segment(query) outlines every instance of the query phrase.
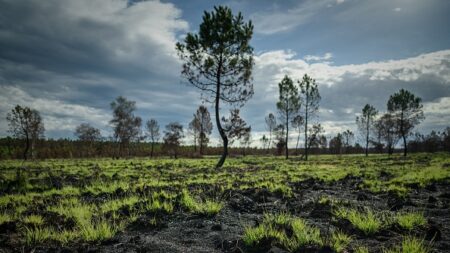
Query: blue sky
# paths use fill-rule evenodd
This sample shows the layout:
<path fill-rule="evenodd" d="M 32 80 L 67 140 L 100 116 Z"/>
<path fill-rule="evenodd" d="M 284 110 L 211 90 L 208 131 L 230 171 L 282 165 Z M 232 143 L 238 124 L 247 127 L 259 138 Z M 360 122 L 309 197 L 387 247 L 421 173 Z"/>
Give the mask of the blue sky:
<path fill-rule="evenodd" d="M 269 112 L 276 112 L 277 84 L 285 73 L 299 79 L 305 72 L 316 78 L 322 96 L 321 109 L 315 121 L 324 125 L 328 137 L 348 128 L 355 131 L 355 118 L 366 103 L 374 104 L 380 112 L 385 111 L 388 96 L 403 87 L 423 98 L 426 120 L 415 130 L 428 132 L 432 129 L 441 130 L 450 122 L 450 25 L 450 0 L 318 0 L 294 1 L 135 1 L 131 4 L 124 0 L 0 0 L 0 113 L 0 135 L 7 135 L 6 113 L 16 104 L 28 105 L 40 111 L 44 119 L 47 138 L 73 137 L 73 131 L 78 124 L 86 122 L 100 128 L 105 136 L 111 135 L 109 103 L 117 96 L 122 95 L 137 102 L 137 114 L 144 119 L 156 118 L 162 126 L 172 121 L 177 121 L 187 126 L 196 108 L 201 104 L 199 91 L 187 85 L 180 75 L 180 63 L 173 46 L 186 34 L 197 30 L 204 10 L 211 11 L 214 5 L 228 5 L 235 12 L 241 11 L 246 19 L 251 19 L 255 27 L 252 45 L 255 50 L 254 84 L 255 95 L 242 109 L 243 118 L 252 126 L 254 143 L 265 133 L 264 118 Z M 212 140 L 216 141 L 218 135 L 214 132 Z M 222 115 L 227 114 L 227 108 L 223 108 Z"/>

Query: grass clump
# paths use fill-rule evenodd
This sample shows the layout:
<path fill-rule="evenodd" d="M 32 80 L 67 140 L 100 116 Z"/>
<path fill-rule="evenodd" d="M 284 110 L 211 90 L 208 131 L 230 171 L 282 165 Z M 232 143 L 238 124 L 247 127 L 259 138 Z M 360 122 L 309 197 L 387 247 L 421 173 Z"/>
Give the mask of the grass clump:
<path fill-rule="evenodd" d="M 108 212 L 110 211 L 115 212 L 122 208 L 123 207 L 128 206 L 130 207 L 137 203 L 139 200 L 140 199 L 136 196 L 133 196 L 125 198 L 111 200 L 109 201 L 104 203 L 100 206 L 100 210 L 104 213 Z"/>
<path fill-rule="evenodd" d="M 223 203 L 209 200 L 207 200 L 203 202 L 195 200 L 186 189 L 183 189 L 181 197 L 181 203 L 183 207 L 194 213 L 199 214 L 213 215 L 218 213 L 223 207 Z"/>
<path fill-rule="evenodd" d="M 49 240 L 57 241 L 63 245 L 73 241 L 79 238 L 79 232 L 75 230 L 64 230 L 58 231 L 50 228 L 44 227 L 35 226 L 31 227 L 25 226 L 23 232 L 23 237 L 25 244 L 29 245 L 33 245 L 43 243 Z"/>
<path fill-rule="evenodd" d="M 38 215 L 31 215 L 24 217 L 23 220 L 24 223 L 29 224 L 36 226 L 39 226 L 43 224 L 44 222 L 44 220 L 42 216 Z"/>
<path fill-rule="evenodd" d="M 81 238 L 85 241 L 100 241 L 112 238 L 121 227 L 120 225 L 112 224 L 105 220 L 99 220 L 99 221 L 91 223 L 83 224 L 80 228 L 80 234 Z"/>
<path fill-rule="evenodd" d="M 361 246 L 357 247 L 354 251 L 356 253 L 369 253 L 369 249 L 365 246 Z"/>
<path fill-rule="evenodd" d="M 411 236 L 408 236 L 403 238 L 401 245 L 394 246 L 393 248 L 389 249 L 383 251 L 383 253 L 426 253 L 430 252 L 430 247 L 426 245 L 425 244 L 423 239 L 419 239 Z"/>
<path fill-rule="evenodd" d="M 352 240 L 351 236 L 348 235 L 340 231 L 334 231 L 331 236 L 330 244 L 329 246 L 336 252 L 341 253 L 339 252 L 344 252 L 347 248 Z"/>
<path fill-rule="evenodd" d="M 2 212 L 4 213 L 0 213 L 0 225 L 7 222 L 11 222 L 13 219 L 13 217 L 9 214 L 6 212 Z"/>
<path fill-rule="evenodd" d="M 36 227 L 32 226 L 34 227 L 24 227 L 23 237 L 26 244 L 28 245 L 32 245 L 42 243 L 52 238 L 52 234 L 54 234 L 53 230 L 43 227 Z"/>
<path fill-rule="evenodd" d="M 400 213 L 395 216 L 395 220 L 398 225 L 402 228 L 410 231 L 416 227 L 420 226 L 424 226 L 427 222 L 422 212 L 407 212 L 405 213 Z"/>
<path fill-rule="evenodd" d="M 261 242 L 265 240 L 273 240 L 287 250 L 291 252 L 295 252 L 303 246 L 308 245 L 324 246 L 320 234 L 320 230 L 313 226 L 308 225 L 303 219 L 290 216 L 290 214 L 282 213 L 280 214 L 265 214 L 262 223 L 254 228 L 250 227 L 246 228 L 242 239 L 245 245 L 249 247 L 256 246 Z M 290 236 L 286 235 L 290 233 Z"/>
<path fill-rule="evenodd" d="M 336 216 L 340 218 L 346 219 L 356 228 L 360 230 L 367 235 L 373 234 L 379 231 L 383 224 L 381 218 L 377 215 L 370 209 L 366 209 L 363 211 L 359 211 L 355 209 L 349 209 L 342 207 L 335 212 Z"/>
<path fill-rule="evenodd" d="M 61 202 L 57 205 L 48 207 L 47 210 L 55 212 L 68 218 L 73 218 L 79 226 L 80 225 L 90 223 L 92 217 L 95 210 L 94 206 L 86 204 L 81 203 L 75 198 L 71 198 L 65 200 Z"/>
<path fill-rule="evenodd" d="M 174 207 L 171 201 L 165 201 L 167 200 L 162 201 L 155 199 L 152 198 L 151 202 L 145 206 L 145 208 L 147 211 L 154 212 L 162 211 L 168 214 L 172 213 L 174 208 Z"/>
<path fill-rule="evenodd" d="M 274 239 L 280 241 L 284 240 L 285 235 L 284 232 L 282 232 L 267 224 L 262 224 L 256 227 L 249 227 L 245 229 L 242 239 L 245 245 L 250 246 L 254 246 L 260 243 L 262 240 L 267 239 Z"/>

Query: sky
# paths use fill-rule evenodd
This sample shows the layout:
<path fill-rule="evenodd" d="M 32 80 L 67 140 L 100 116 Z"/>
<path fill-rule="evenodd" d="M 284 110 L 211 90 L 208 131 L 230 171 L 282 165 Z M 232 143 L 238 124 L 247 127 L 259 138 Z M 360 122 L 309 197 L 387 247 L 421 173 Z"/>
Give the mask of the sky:
<path fill-rule="evenodd" d="M 241 115 L 252 127 L 253 146 L 259 145 L 259 140 L 266 132 L 264 117 L 271 112 L 276 114 L 277 86 L 285 74 L 299 80 L 305 73 L 316 79 L 322 99 L 319 113 L 313 121 L 323 124 L 327 138 L 347 129 L 357 132 L 355 118 L 366 103 L 372 104 L 382 113 L 386 111 L 386 104 L 390 95 L 404 87 L 422 99 L 426 118 L 414 131 L 428 133 L 432 130 L 441 130 L 450 125 L 450 52 L 450 0 L 330 0 L 278 1 L 253 0 L 245 1 L 194 1 L 80 0 L 0 0 L 0 136 L 8 136 L 7 114 L 17 104 L 28 106 L 39 111 L 43 117 L 47 138 L 74 138 L 74 130 L 80 123 L 88 123 L 100 129 L 105 137 L 112 135 L 110 103 L 120 94 L 136 102 L 137 114 L 145 121 L 151 118 L 158 119 L 162 130 L 167 123 L 175 121 L 187 126 L 198 106 L 202 104 L 200 91 L 188 84 L 181 75 L 181 61 L 175 52 L 175 42 L 182 41 L 187 32 L 197 32 L 204 11 L 211 11 L 215 5 L 229 6 L 234 13 L 241 12 L 246 20 L 253 20 L 254 33 L 251 43 L 255 51 L 253 73 L 254 95 L 241 109 Z M 213 129 L 213 145 L 218 143 L 217 129 Z M 220 114 L 228 116 L 228 109 L 223 107 Z M 211 113 L 214 118 L 212 105 L 206 103 Z M 296 140 L 296 133 L 292 133 L 291 144 Z"/>

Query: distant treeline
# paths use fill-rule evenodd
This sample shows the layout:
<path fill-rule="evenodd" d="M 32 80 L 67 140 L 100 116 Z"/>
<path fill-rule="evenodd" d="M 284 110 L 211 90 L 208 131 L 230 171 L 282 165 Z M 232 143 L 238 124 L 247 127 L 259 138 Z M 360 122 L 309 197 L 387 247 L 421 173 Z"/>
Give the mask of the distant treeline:
<path fill-rule="evenodd" d="M 104 157 L 119 158 L 119 147 L 117 142 L 111 141 L 101 141 L 89 142 L 77 140 L 65 139 L 42 139 L 37 141 L 33 158 L 39 159 L 56 158 L 87 158 Z M 448 127 L 442 132 L 433 131 L 427 135 L 416 133 L 412 139 L 408 143 L 408 150 L 411 152 L 438 152 L 443 151 L 450 152 L 450 127 Z M 7 137 L 5 138 L 0 138 L 0 159 L 21 159 L 23 156 L 24 144 L 24 140 Z M 326 147 L 313 147 L 309 150 L 311 154 L 363 154 L 366 149 L 359 144 L 335 146 L 332 142 Z M 284 155 L 285 150 L 274 148 L 269 149 L 253 147 L 230 147 L 230 156 L 260 155 Z M 129 144 L 128 157 L 151 157 L 152 144 L 149 142 L 135 142 Z M 199 152 L 199 148 L 192 145 L 179 146 L 178 156 L 183 157 L 198 158 L 202 157 Z M 159 157 L 171 155 L 170 150 L 164 149 L 163 143 L 155 143 L 153 152 L 153 156 Z M 222 147 L 205 147 L 202 155 L 220 155 L 222 151 Z M 370 153 L 388 153 L 387 147 L 382 146 L 376 146 L 369 149 Z M 291 155 L 300 155 L 304 154 L 304 148 L 288 150 Z M 396 149 L 395 152 L 401 152 L 401 149 Z"/>

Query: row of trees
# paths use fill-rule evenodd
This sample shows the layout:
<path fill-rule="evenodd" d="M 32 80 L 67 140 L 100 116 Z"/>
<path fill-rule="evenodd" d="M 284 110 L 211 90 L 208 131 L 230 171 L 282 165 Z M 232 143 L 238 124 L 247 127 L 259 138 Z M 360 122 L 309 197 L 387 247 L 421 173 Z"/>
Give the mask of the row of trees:
<path fill-rule="evenodd" d="M 316 81 L 306 74 L 301 79 L 294 82 L 287 74 L 278 85 L 279 91 L 279 99 L 276 105 L 280 123 L 277 125 L 277 120 L 273 113 L 269 113 L 265 119 L 267 132 L 269 136 L 263 135 L 261 139 L 264 149 L 271 149 L 274 135 L 279 153 L 284 150 L 286 159 L 290 158 L 288 145 L 289 141 L 289 133 L 292 128 L 298 132 L 298 136 L 296 144 L 296 154 L 298 154 L 298 150 L 301 132 L 303 131 L 304 135 L 304 159 L 308 160 L 308 151 L 311 147 L 320 146 L 326 138 L 320 134 L 324 132 L 321 124 L 315 124 L 309 127 L 310 122 L 316 115 L 318 111 L 321 98 Z"/>
<path fill-rule="evenodd" d="M 215 124 L 222 141 L 222 153 L 216 167 L 222 166 L 228 154 L 228 147 L 234 140 L 241 140 L 241 146 L 247 147 L 251 141 L 251 127 L 239 116 L 240 108 L 253 96 L 253 49 L 250 44 L 253 33 L 253 25 L 251 21 L 245 22 L 241 13 L 234 15 L 229 7 L 218 6 L 211 12 L 205 12 L 197 33 L 188 33 L 182 42 L 176 44 L 177 53 L 183 62 L 181 74 L 188 83 L 201 91 L 203 100 L 214 105 Z M 327 147 L 327 139 L 323 134 L 324 128 L 315 121 L 321 99 L 316 81 L 305 74 L 301 80 L 294 81 L 289 76 L 285 76 L 278 85 L 279 91 L 279 98 L 276 105 L 279 123 L 274 114 L 270 113 L 266 118 L 268 137 L 264 135 L 261 139 L 264 150 L 269 151 L 275 142 L 279 155 L 283 152 L 288 159 L 290 153 L 288 147 L 290 131 L 294 130 L 298 132 L 295 154 L 299 152 L 300 134 L 304 135 L 304 157 L 307 161 L 310 149 L 323 149 Z M 373 106 L 367 105 L 363 108 L 362 113 L 356 120 L 359 131 L 365 139 L 365 152 L 368 156 L 369 147 L 386 147 L 391 154 L 397 142 L 402 138 L 405 156 L 407 152 L 407 137 L 411 135 L 413 128 L 423 120 L 423 116 L 421 100 L 410 92 L 402 89 L 390 97 L 387 106 L 387 112 L 378 118 L 378 112 Z M 135 102 L 119 96 L 111 105 L 114 117 L 110 122 L 114 132 L 113 139 L 118 145 L 117 156 L 130 155 L 130 143 L 138 143 L 146 139 L 151 141 L 151 157 L 161 137 L 158 121 L 150 118 L 145 125 L 145 132 L 142 131 L 142 119 L 134 114 L 136 107 Z M 29 108 L 16 106 L 7 117 L 11 131 L 16 138 L 25 140 L 24 159 L 28 157 L 29 149 L 32 154 L 35 141 L 43 136 L 44 126 L 38 112 Z M 188 127 L 188 134 L 193 136 L 194 150 L 203 154 L 212 130 L 210 115 L 206 107 L 200 105 Z M 177 157 L 177 151 L 184 136 L 183 126 L 175 121 L 165 126 L 162 146 L 173 156 Z M 82 141 L 90 145 L 102 139 L 99 130 L 87 124 L 81 124 L 75 131 L 75 135 Z M 330 147 L 348 147 L 354 134 L 347 130 L 330 140 Z M 233 108 L 228 117 L 221 117 L 220 107 L 224 102 Z"/>
<path fill-rule="evenodd" d="M 403 140 L 403 149 L 404 156 L 406 156 L 408 147 L 407 142 L 407 138 L 412 134 L 412 130 L 425 118 L 423 112 L 423 104 L 421 103 L 421 99 L 405 89 L 401 89 L 400 91 L 391 95 L 387 103 L 387 112 L 377 118 L 378 112 L 372 105 L 366 104 L 362 110 L 362 114 L 356 118 L 356 121 L 359 131 L 364 138 L 365 146 L 365 154 L 368 155 L 369 145 L 373 145 L 378 149 L 383 149 L 384 145 L 387 149 L 389 154 L 392 154 L 395 146 L 399 140 Z"/>

